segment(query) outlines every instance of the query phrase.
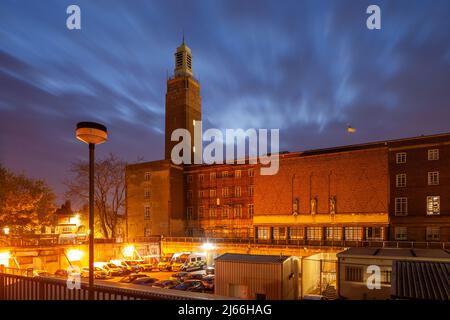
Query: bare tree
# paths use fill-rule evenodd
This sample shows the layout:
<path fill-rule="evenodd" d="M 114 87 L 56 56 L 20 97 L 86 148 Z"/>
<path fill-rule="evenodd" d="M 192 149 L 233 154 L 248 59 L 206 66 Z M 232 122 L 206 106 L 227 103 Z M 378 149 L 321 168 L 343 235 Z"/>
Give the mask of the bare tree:
<path fill-rule="evenodd" d="M 97 160 L 95 164 L 95 175 L 94 179 L 95 195 L 95 211 L 97 223 L 101 228 L 104 238 L 115 238 L 119 224 L 124 217 L 125 195 L 125 170 L 126 162 L 111 153 L 105 158 Z M 73 178 L 65 183 L 68 188 L 66 196 L 78 200 L 82 200 L 85 204 L 88 200 L 89 190 L 88 180 L 89 176 L 89 165 L 87 161 L 78 161 L 71 165 L 70 171 L 73 175 Z"/>

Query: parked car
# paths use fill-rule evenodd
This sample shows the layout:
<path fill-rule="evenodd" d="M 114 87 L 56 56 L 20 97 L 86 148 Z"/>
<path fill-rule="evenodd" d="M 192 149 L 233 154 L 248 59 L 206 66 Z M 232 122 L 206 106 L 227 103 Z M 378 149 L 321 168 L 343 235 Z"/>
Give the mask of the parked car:
<path fill-rule="evenodd" d="M 214 275 L 215 273 L 215 268 L 214 266 L 210 266 L 205 269 L 207 275 L 208 274 Z"/>
<path fill-rule="evenodd" d="M 162 256 L 159 261 L 157 265 L 157 268 L 161 271 L 169 271 L 170 269 L 170 265 L 172 257 L 172 255 L 165 255 L 167 256 Z"/>
<path fill-rule="evenodd" d="M 213 285 L 211 286 L 203 281 L 199 283 L 201 284 L 196 284 L 188 288 L 187 291 L 193 292 L 210 293 L 214 293 L 214 287 Z"/>
<path fill-rule="evenodd" d="M 191 288 L 191 289 L 198 286 L 202 286 L 202 281 L 198 280 L 185 280 L 185 281 L 174 287 L 172 288 L 176 290 L 187 291 Z"/>
<path fill-rule="evenodd" d="M 158 280 L 157 278 L 147 277 L 140 277 L 131 282 L 134 284 L 144 285 L 151 286 L 155 283 L 159 281 Z"/>
<path fill-rule="evenodd" d="M 130 274 L 126 276 L 119 280 L 119 282 L 124 283 L 131 283 L 135 280 L 139 278 L 149 277 L 147 275 L 141 274 Z"/>
<path fill-rule="evenodd" d="M 98 267 L 94 267 L 94 278 L 97 279 L 104 279 L 108 278 L 108 275 L 106 271 Z M 89 276 L 89 267 L 82 267 L 81 270 L 81 277 L 86 278 L 90 277 Z"/>
<path fill-rule="evenodd" d="M 177 280 L 160 280 L 162 281 L 155 282 L 152 286 L 152 287 L 156 287 L 163 288 L 171 289 L 180 284 L 181 282 Z"/>
<path fill-rule="evenodd" d="M 55 271 L 54 275 L 58 277 L 60 277 L 67 278 L 69 274 L 67 270 L 63 269 L 59 269 Z"/>
<path fill-rule="evenodd" d="M 181 271 L 192 271 L 204 269 L 206 266 L 206 255 L 203 253 L 192 253 L 185 257 L 183 264 L 179 267 L 180 272 Z M 180 260 L 181 259 L 185 256 L 180 256 Z"/>
<path fill-rule="evenodd" d="M 187 275 L 185 279 L 188 280 L 202 280 L 205 275 L 204 273 L 191 273 Z"/>
<path fill-rule="evenodd" d="M 48 272 L 44 270 L 33 270 L 33 276 L 50 276 L 52 275 Z"/>
<path fill-rule="evenodd" d="M 184 281 L 187 277 L 190 274 L 187 272 L 179 272 L 171 275 L 171 279 L 175 280 Z"/>
<path fill-rule="evenodd" d="M 95 262 L 93 266 L 98 267 L 106 271 L 109 276 L 123 276 L 124 274 L 124 270 L 121 268 L 112 263 L 102 262 Z"/>

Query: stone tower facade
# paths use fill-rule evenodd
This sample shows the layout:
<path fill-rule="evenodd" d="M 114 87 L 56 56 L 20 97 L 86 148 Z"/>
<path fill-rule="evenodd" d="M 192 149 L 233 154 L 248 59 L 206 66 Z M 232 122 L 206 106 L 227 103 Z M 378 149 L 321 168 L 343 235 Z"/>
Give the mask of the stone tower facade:
<path fill-rule="evenodd" d="M 198 81 L 193 77 L 192 64 L 192 56 L 190 48 L 186 45 L 183 38 L 182 44 L 177 49 L 175 55 L 175 65 L 174 76 L 167 80 L 167 85 L 165 117 L 165 159 L 170 161 L 172 149 L 179 141 L 171 141 L 172 132 L 177 129 L 182 128 L 186 129 L 190 132 L 191 138 L 191 158 L 193 163 L 194 147 L 194 121 L 201 121 L 201 108 L 200 85 Z"/>

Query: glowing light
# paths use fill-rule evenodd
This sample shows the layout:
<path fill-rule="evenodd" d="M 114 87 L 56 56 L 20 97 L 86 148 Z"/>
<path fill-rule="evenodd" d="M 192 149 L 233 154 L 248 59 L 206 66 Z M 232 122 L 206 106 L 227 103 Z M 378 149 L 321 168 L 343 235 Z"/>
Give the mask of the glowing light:
<path fill-rule="evenodd" d="M 214 246 L 214 244 L 207 242 L 205 243 L 203 243 L 201 247 L 202 249 L 206 251 L 213 250 L 217 247 Z"/>
<path fill-rule="evenodd" d="M 67 251 L 67 257 L 70 262 L 75 261 L 80 261 L 82 258 L 84 254 L 85 253 L 81 250 L 77 249 L 71 249 Z"/>
<path fill-rule="evenodd" d="M 69 222 L 71 223 L 69 224 L 75 224 L 77 227 L 80 226 L 81 222 L 80 224 L 80 216 L 81 215 L 77 214 L 73 217 L 71 217 Z"/>
<path fill-rule="evenodd" d="M 351 126 L 348 126 L 347 128 L 347 132 L 350 133 L 355 133 L 356 131 L 356 129 Z"/>
<path fill-rule="evenodd" d="M 7 235 L 10 233 L 10 228 L 8 227 L 4 227 L 3 230 L 4 234 Z"/>
<path fill-rule="evenodd" d="M 123 256 L 126 257 L 133 257 L 134 251 L 135 251 L 135 247 L 133 245 L 129 245 L 125 247 L 122 251 Z"/>
<path fill-rule="evenodd" d="M 4 265 L 5 267 L 9 267 L 9 260 L 11 257 L 10 253 L 8 252 L 0 252 L 0 265 Z"/>

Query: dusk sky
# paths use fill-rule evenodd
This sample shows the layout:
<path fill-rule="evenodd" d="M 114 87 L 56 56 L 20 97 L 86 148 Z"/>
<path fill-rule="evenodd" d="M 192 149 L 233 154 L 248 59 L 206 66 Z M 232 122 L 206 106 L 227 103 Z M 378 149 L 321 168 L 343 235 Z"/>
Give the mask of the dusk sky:
<path fill-rule="evenodd" d="M 296 151 L 437 133 L 450 132 L 450 1 L 309 1 L 213 0 L 191 1 L 131 1 L 127 0 L 91 1 L 18 1 L 0 0 L 0 162 L 13 171 L 44 179 L 55 189 L 61 203 L 65 189 L 62 183 L 67 176 L 70 163 L 78 159 L 86 159 L 88 147 L 74 138 L 76 123 L 80 121 L 99 121 L 109 128 L 109 142 L 98 147 L 97 158 L 112 152 L 130 162 L 162 159 L 164 151 L 164 107 L 167 71 L 172 76 L 174 67 L 174 52 L 181 42 L 183 29 L 188 46 L 192 49 L 194 76 L 201 81 L 203 127 L 228 128 L 280 128 L 280 150 Z M 371 4 L 379 4 L 382 14 L 381 30 L 368 30 L 366 8 Z M 81 7 L 81 30 L 68 30 L 66 9 L 72 3 Z M 345 129 L 350 124 L 358 130 L 350 136 Z"/>

